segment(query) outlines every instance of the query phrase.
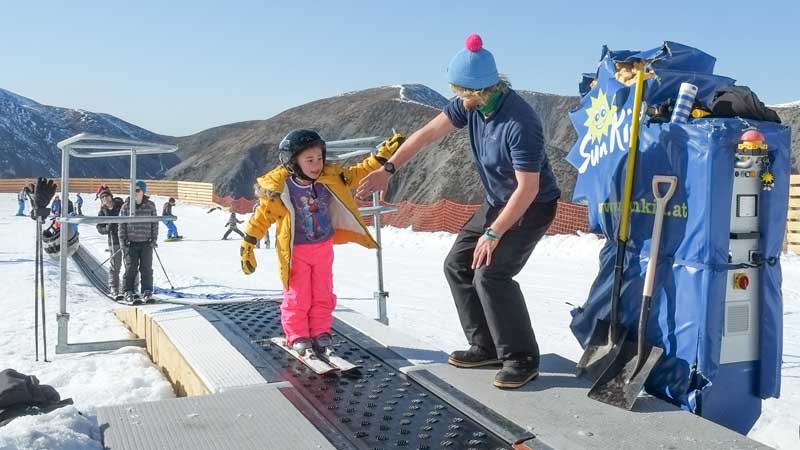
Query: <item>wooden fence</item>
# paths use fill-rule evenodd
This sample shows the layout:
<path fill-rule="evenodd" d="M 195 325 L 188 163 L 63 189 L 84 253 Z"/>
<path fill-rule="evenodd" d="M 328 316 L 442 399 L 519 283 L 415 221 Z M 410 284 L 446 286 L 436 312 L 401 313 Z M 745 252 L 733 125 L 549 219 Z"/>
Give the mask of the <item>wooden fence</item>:
<path fill-rule="evenodd" d="M 209 183 L 168 180 L 146 180 L 148 194 L 177 198 L 184 202 L 202 205 L 213 205 L 213 184 Z M 70 178 L 69 189 L 71 193 L 94 194 L 100 185 L 107 185 L 114 194 L 125 197 L 129 190 L 129 179 L 76 178 Z M 0 192 L 7 193 L 18 193 L 24 185 L 31 183 L 33 179 L 0 179 Z"/>
<path fill-rule="evenodd" d="M 788 212 L 786 231 L 785 249 L 800 255 L 800 175 L 791 175 L 790 180 L 790 186 Z"/>
<path fill-rule="evenodd" d="M 220 204 L 227 207 L 231 205 L 231 199 L 216 197 L 213 192 L 213 184 L 209 183 L 166 180 L 145 180 L 150 194 L 173 197 L 182 201 L 202 205 L 209 205 Z M 800 175 L 792 175 L 790 182 L 790 194 L 787 219 L 786 236 L 784 243 L 784 249 L 800 254 Z M 117 195 L 125 196 L 129 188 L 129 179 L 117 179 L 73 178 L 70 182 L 70 192 L 74 193 L 79 192 L 89 194 L 95 193 L 99 185 L 105 184 Z M 0 192 L 7 193 L 18 193 L 24 185 L 34 181 L 30 179 L 0 179 Z M 585 228 L 585 212 L 581 210 L 572 214 L 579 213 L 580 217 L 579 224 L 573 226 L 568 230 L 558 230 L 558 232 L 573 232 Z M 248 201 L 247 207 L 240 212 L 244 213 L 249 211 L 252 206 L 252 201 Z M 562 204 L 560 210 L 565 206 L 574 206 L 569 204 Z M 237 199 L 238 202 L 246 199 Z"/>

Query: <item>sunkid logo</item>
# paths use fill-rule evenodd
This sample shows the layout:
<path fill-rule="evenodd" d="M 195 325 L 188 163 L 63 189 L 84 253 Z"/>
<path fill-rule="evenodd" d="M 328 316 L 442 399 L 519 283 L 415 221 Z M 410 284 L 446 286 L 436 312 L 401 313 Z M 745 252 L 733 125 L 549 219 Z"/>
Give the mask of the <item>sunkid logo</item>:
<path fill-rule="evenodd" d="M 626 151 L 630 136 L 632 107 L 623 107 L 620 111 L 616 105 L 609 103 L 607 95 L 599 88 L 597 97 L 590 97 L 591 106 L 585 109 L 587 117 L 584 123 L 587 129 L 579 145 L 579 155 L 583 160 L 578 168 L 579 175 L 585 173 L 589 166 L 595 167 L 606 155 L 611 154 L 618 150 L 622 152 Z"/>

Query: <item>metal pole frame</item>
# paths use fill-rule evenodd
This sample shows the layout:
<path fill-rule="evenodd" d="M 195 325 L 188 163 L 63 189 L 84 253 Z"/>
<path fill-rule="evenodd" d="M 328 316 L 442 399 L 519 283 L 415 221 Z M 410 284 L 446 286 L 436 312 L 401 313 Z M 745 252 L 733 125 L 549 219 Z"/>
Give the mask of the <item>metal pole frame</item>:
<path fill-rule="evenodd" d="M 385 325 L 389 325 L 387 304 L 388 292 L 384 290 L 383 261 L 381 231 L 381 215 L 398 209 L 392 206 L 380 206 L 380 193 L 374 192 L 372 198 L 372 206 L 360 209 L 362 217 L 372 216 L 375 229 L 375 238 L 378 245 L 376 253 L 377 262 L 378 290 L 373 293 L 377 308 L 377 316 L 375 320 Z M 386 139 L 381 137 L 369 137 L 327 142 L 326 144 L 329 160 L 339 160 L 367 154 L 374 154 L 376 150 Z"/>
<path fill-rule="evenodd" d="M 130 155 L 131 163 L 130 197 L 135 200 L 136 159 L 139 154 L 158 154 L 176 152 L 178 146 L 82 133 L 57 143 L 57 147 L 62 151 L 61 192 L 62 208 L 58 221 L 61 225 L 59 263 L 60 275 L 59 310 L 57 315 L 58 329 L 58 341 L 56 347 L 56 354 L 115 350 L 127 346 L 137 346 L 142 347 L 146 345 L 144 339 L 132 339 L 78 343 L 68 343 L 69 314 L 67 310 L 68 253 L 68 232 L 64 232 L 63 227 L 68 227 L 73 223 L 91 223 L 93 218 L 86 220 L 70 219 L 68 215 L 69 195 L 69 173 L 71 156 L 82 158 L 98 158 Z M 164 216 L 135 218 L 131 221 L 149 221 L 156 222 L 164 220 Z M 130 217 L 135 216 L 135 205 L 130 212 Z M 86 141 L 91 141 L 91 143 L 82 143 Z M 123 218 L 117 218 L 116 222 Z"/>
<path fill-rule="evenodd" d="M 382 246 L 381 235 L 381 225 L 380 194 L 377 192 L 373 192 L 373 206 L 376 210 L 372 213 L 375 230 L 375 235 L 378 246 L 376 253 L 377 257 L 378 289 L 374 294 L 377 306 L 377 312 L 378 316 L 376 320 L 385 325 L 389 325 L 387 306 L 387 300 L 389 293 L 384 290 Z"/>

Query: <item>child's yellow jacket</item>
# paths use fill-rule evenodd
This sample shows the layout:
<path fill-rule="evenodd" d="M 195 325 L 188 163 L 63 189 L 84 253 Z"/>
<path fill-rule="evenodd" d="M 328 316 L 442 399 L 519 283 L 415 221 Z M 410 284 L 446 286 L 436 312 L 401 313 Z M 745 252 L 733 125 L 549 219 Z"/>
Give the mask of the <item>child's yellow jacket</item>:
<path fill-rule="evenodd" d="M 375 248 L 379 246 L 368 231 L 362 219 L 351 190 L 356 188 L 359 182 L 372 171 L 379 169 L 394 153 L 402 142 L 393 138 L 385 143 L 376 154 L 353 166 L 344 167 L 334 164 L 326 164 L 321 175 L 315 182 L 326 186 L 332 194 L 333 200 L 329 209 L 334 230 L 333 243 L 338 244 L 353 242 L 368 248 Z M 288 288 L 291 268 L 295 213 L 289 195 L 287 180 L 290 176 L 285 167 L 281 166 L 257 178 L 256 195 L 260 200 L 260 204 L 248 222 L 246 229 L 247 234 L 259 240 L 263 238 L 270 224 L 277 223 L 276 246 L 281 278 L 284 288 Z"/>

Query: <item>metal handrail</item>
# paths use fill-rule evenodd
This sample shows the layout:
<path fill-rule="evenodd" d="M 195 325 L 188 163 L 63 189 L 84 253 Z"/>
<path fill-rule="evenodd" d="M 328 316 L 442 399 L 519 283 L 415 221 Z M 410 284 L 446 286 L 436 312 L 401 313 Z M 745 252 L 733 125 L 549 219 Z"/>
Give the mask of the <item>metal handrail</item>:
<path fill-rule="evenodd" d="M 77 224 L 110 224 L 133 223 L 146 223 L 166 221 L 177 221 L 178 217 L 169 215 L 169 216 L 91 216 L 76 216 L 60 217 L 55 220 L 60 223 Z"/>

